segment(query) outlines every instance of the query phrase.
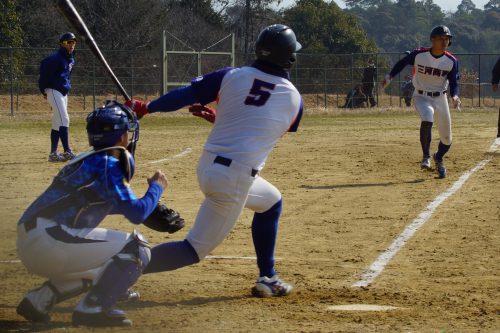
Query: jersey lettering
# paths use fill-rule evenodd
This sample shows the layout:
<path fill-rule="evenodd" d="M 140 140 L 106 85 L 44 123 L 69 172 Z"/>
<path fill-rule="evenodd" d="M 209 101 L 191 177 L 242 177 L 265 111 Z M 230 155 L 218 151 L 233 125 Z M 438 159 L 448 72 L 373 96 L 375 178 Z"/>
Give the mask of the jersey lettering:
<path fill-rule="evenodd" d="M 275 84 L 270 83 L 257 79 L 255 79 L 252 87 L 250 91 L 250 95 L 246 97 L 245 101 L 245 105 L 263 106 L 268 100 L 271 96 L 270 90 L 275 90 Z"/>

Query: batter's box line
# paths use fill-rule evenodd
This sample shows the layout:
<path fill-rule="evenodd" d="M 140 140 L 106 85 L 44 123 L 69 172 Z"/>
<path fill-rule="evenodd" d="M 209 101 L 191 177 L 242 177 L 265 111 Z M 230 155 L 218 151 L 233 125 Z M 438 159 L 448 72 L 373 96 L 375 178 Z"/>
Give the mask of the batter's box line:
<path fill-rule="evenodd" d="M 192 148 L 188 147 L 189 148 L 185 148 L 184 150 L 177 154 L 173 156 L 161 159 L 148 162 L 147 164 L 156 164 L 166 162 L 180 158 L 181 158 L 191 153 L 193 150 Z"/>
<path fill-rule="evenodd" d="M 412 237 L 432 216 L 440 205 L 459 190 L 473 174 L 482 169 L 493 159 L 493 155 L 489 155 L 483 160 L 478 163 L 471 169 L 467 171 L 444 192 L 439 195 L 430 203 L 424 209 L 403 231 L 384 252 L 381 253 L 377 258 L 361 276 L 359 280 L 351 286 L 363 288 L 368 286 L 373 283 L 376 278 L 382 273 L 387 265 Z M 496 153 L 500 147 L 500 140 L 498 137 L 491 146 L 487 153 Z"/>

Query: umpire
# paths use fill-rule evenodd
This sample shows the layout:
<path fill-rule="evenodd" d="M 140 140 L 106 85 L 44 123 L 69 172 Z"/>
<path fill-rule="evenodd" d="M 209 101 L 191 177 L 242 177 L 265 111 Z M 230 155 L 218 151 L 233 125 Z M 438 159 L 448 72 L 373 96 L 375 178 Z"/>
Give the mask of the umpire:
<path fill-rule="evenodd" d="M 377 103 L 374 97 L 374 91 L 377 74 L 377 69 L 375 63 L 373 59 L 369 59 L 368 66 L 364 68 L 363 72 L 362 85 L 362 91 L 365 96 L 366 94 L 366 105 L 369 101 L 370 106 L 373 107 L 377 105 Z"/>
<path fill-rule="evenodd" d="M 70 78 L 74 62 L 74 52 L 76 44 L 76 37 L 72 32 L 67 32 L 60 36 L 59 43 L 60 49 L 43 59 L 40 65 L 39 88 L 44 97 L 49 103 L 53 111 L 51 137 L 51 151 L 48 158 L 48 162 L 62 162 L 73 159 L 75 157 L 69 145 L 69 117 L 67 108 L 68 104 L 68 93 L 71 88 Z M 64 151 L 62 154 L 57 153 L 57 149 L 60 138 Z"/>
<path fill-rule="evenodd" d="M 500 57 L 499 57 L 492 71 L 492 82 L 491 80 L 492 85 L 492 89 L 495 93 L 496 92 L 498 91 L 498 87 L 500 80 Z M 500 109 L 499 107 L 499 111 L 498 128 L 497 137 L 500 137 Z"/>

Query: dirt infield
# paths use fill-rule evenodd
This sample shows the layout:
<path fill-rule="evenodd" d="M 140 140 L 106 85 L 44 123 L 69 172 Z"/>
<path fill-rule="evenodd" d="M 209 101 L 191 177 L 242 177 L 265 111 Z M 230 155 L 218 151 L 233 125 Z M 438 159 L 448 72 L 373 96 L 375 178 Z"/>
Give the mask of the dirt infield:
<path fill-rule="evenodd" d="M 500 332 L 500 155 L 496 154 L 484 168 L 478 171 L 453 195 L 445 201 L 390 262 L 373 284 L 366 288 L 351 287 L 377 257 L 429 203 L 446 190 L 465 172 L 487 157 L 486 153 L 496 135 L 497 109 L 453 113 L 454 144 L 446 161 L 450 177 L 443 180 L 435 179 L 436 174 L 419 170 L 418 118 L 412 111 L 378 111 L 331 115 L 319 112 L 306 115 L 298 133 L 285 136 L 273 152 L 262 175 L 283 191 L 284 211 L 281 221 L 277 251 L 277 267 L 282 277 L 296 286 L 295 292 L 290 297 L 274 299 L 255 299 L 249 294 L 257 272 L 254 260 L 245 258 L 208 259 L 194 266 L 171 272 L 142 276 L 135 288 L 143 295 L 140 301 L 121 305 L 134 322 L 133 328 L 108 331 L 230 332 Z M 47 164 L 50 125 L 47 118 L 0 117 L 0 133 L 3 141 L 0 165 L 0 209 L 2 213 L 0 253 L 0 332 L 60 331 L 86 332 L 91 330 L 71 327 L 71 314 L 76 299 L 57 305 L 52 315 L 53 321 L 47 325 L 32 325 L 16 315 L 15 308 L 25 292 L 44 281 L 32 275 L 17 261 L 15 250 L 16 222 L 23 210 L 46 187 L 62 164 Z M 202 198 L 196 182 L 195 169 L 201 146 L 211 127 L 201 120 L 188 117 L 151 116 L 141 122 L 142 133 L 137 155 L 137 172 L 132 184 L 139 196 L 146 190 L 146 177 L 159 167 L 168 174 L 171 183 L 163 199 L 183 214 L 190 227 Z M 250 228 L 251 213 L 245 210 L 235 229 L 212 256 L 254 257 Z M 87 148 L 82 117 L 72 120 L 71 136 L 75 149 L 81 152 Z M 330 305 L 369 304 L 397 307 L 387 311 L 330 311 Z M 187 228 L 172 236 L 167 236 L 139 227 L 153 244 L 184 238 Z M 134 227 L 118 216 L 105 219 L 104 226 L 129 231 Z M 435 131 L 434 149 L 438 137 Z"/>

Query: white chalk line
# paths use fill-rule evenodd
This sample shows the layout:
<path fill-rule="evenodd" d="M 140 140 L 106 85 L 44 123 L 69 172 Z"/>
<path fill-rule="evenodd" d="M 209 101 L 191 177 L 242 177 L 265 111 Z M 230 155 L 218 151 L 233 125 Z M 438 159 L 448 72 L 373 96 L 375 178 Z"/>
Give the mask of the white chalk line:
<path fill-rule="evenodd" d="M 170 157 L 157 160 L 146 163 L 149 164 L 156 164 L 173 160 L 179 158 L 181 158 L 191 153 L 193 149 L 188 147 L 178 154 L 175 155 Z"/>
<path fill-rule="evenodd" d="M 439 206 L 447 199 L 459 190 L 474 173 L 481 169 L 492 160 L 493 156 L 489 156 L 481 161 L 474 167 L 466 172 L 444 192 L 439 195 L 415 218 L 393 242 L 369 267 L 361 276 L 359 280 L 352 285 L 352 287 L 366 287 L 372 283 L 384 270 L 387 265 L 392 259 L 404 246 L 409 239 L 428 221 Z M 500 148 L 500 140 L 496 139 L 489 149 L 488 153 L 494 153 Z"/>
<path fill-rule="evenodd" d="M 21 263 L 21 260 L 0 260 L 0 263 Z"/>

